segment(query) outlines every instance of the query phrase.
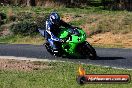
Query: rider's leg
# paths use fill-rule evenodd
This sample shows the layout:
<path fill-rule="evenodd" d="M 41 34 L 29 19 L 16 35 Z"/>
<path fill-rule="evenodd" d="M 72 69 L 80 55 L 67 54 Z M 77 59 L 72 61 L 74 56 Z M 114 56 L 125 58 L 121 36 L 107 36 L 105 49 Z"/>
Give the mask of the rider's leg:
<path fill-rule="evenodd" d="M 55 41 L 51 40 L 53 39 L 48 39 L 48 41 L 53 50 L 53 52 L 58 52 L 58 49 L 56 45 L 55 46 Z"/>
<path fill-rule="evenodd" d="M 50 43 L 48 39 L 50 39 L 50 35 L 46 32 L 45 33 L 45 40 L 46 40 L 44 44 L 46 44 Z"/>

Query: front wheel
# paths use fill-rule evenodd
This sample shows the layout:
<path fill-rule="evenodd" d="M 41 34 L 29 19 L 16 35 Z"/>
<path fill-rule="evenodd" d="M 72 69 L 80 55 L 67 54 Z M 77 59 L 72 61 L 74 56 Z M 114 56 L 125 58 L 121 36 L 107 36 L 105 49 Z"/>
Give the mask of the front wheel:
<path fill-rule="evenodd" d="M 79 46 L 78 52 L 84 57 L 87 58 L 88 56 L 88 58 L 93 60 L 96 59 L 97 56 L 96 53 L 95 49 L 87 42 L 85 42 L 80 45 Z"/>
<path fill-rule="evenodd" d="M 96 59 L 97 55 L 95 50 L 87 41 L 86 44 L 85 44 L 88 49 L 88 50 L 85 51 L 89 54 L 89 58 L 92 59 Z"/>

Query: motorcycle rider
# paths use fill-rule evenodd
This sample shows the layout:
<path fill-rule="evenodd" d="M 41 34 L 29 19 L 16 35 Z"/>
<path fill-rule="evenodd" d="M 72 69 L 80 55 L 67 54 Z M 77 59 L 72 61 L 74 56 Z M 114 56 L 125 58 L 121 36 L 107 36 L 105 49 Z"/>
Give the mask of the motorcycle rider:
<path fill-rule="evenodd" d="M 72 29 L 76 28 L 68 24 L 62 20 L 60 18 L 59 14 L 56 12 L 52 12 L 49 16 L 45 23 L 46 25 L 46 29 L 45 33 L 41 33 L 43 32 L 40 30 L 39 31 L 44 37 L 45 35 L 45 37 L 47 41 L 50 45 L 51 46 L 53 47 L 53 52 L 58 52 L 59 50 L 59 45 L 56 44 L 59 43 L 64 42 L 65 41 L 57 37 L 57 35 L 60 31 L 60 27 L 62 26 L 66 28 L 70 28 Z"/>

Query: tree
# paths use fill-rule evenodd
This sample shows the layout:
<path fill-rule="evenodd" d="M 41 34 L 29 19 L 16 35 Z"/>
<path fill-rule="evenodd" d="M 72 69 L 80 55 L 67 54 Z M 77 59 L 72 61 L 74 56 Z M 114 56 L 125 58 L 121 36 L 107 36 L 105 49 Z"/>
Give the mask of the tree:
<path fill-rule="evenodd" d="M 36 6 L 36 4 L 35 0 L 27 0 L 26 3 L 27 6 Z"/>
<path fill-rule="evenodd" d="M 27 6 L 30 6 L 30 0 L 27 0 L 26 3 Z"/>

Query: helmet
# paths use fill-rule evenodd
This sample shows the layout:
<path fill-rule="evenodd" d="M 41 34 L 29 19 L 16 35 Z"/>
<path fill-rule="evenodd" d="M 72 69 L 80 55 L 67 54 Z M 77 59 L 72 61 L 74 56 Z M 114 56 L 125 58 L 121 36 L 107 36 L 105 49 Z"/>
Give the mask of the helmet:
<path fill-rule="evenodd" d="M 58 25 L 59 25 L 60 19 L 60 17 L 58 13 L 54 12 L 53 11 L 50 15 L 50 20 L 53 24 Z"/>

